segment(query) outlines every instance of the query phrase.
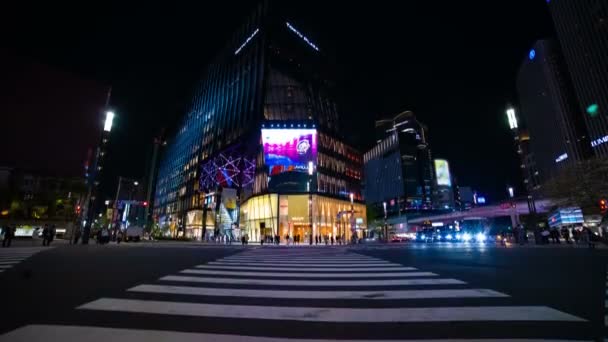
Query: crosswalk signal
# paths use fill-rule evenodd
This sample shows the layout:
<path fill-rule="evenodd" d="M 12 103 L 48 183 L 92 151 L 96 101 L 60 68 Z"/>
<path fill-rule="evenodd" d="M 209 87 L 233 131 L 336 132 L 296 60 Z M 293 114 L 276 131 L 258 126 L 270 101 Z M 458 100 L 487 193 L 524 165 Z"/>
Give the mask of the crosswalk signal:
<path fill-rule="evenodd" d="M 599 203 L 600 208 L 600 212 L 603 214 L 605 214 L 608 210 L 608 203 L 606 199 L 601 199 Z"/>

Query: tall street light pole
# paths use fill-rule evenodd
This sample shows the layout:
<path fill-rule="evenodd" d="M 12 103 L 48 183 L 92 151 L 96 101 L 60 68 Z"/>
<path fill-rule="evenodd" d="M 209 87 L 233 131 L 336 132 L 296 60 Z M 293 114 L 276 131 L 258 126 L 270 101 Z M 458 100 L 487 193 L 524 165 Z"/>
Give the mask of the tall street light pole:
<path fill-rule="evenodd" d="M 310 231 L 310 235 L 309 240 L 312 236 L 314 232 L 313 221 L 313 216 L 312 209 L 313 211 L 312 196 L 312 182 L 314 170 L 314 165 L 312 161 L 308 161 L 308 171 L 309 179 L 308 183 L 309 201 L 309 213 Z"/>
<path fill-rule="evenodd" d="M 91 228 L 97 207 L 100 178 L 103 169 L 107 145 L 115 116 L 113 111 L 109 110 L 105 112 L 105 120 L 100 141 L 96 149 L 93 168 L 87 176 L 87 195 L 85 203 L 85 207 L 83 213 L 84 220 L 82 223 L 83 229 L 82 240 L 82 244 L 88 244 Z M 106 102 L 106 108 L 108 107 L 111 94 L 111 90 L 110 88 Z"/>
<path fill-rule="evenodd" d="M 527 203 L 532 225 L 536 229 L 536 210 L 535 201 L 533 196 L 532 185 L 530 184 L 532 180 L 527 176 L 531 173 L 522 144 L 519 124 L 516 111 L 513 107 L 509 107 L 506 111 L 509 127 L 513 134 L 516 150 L 520 158 L 520 163 L 524 178 L 526 179 Z M 510 198 L 514 198 L 513 187 L 508 188 Z M 519 224 L 519 220 L 513 221 L 516 217 L 512 217 L 512 225 Z"/>
<path fill-rule="evenodd" d="M 384 215 L 384 219 L 383 232 L 385 241 L 388 242 L 387 233 L 387 204 L 384 200 L 383 205 Z"/>

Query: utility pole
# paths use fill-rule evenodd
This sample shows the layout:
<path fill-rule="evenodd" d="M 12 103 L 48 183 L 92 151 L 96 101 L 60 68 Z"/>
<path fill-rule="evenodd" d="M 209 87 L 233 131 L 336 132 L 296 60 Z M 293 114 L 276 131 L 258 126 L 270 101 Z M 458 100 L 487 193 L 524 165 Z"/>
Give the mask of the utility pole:
<path fill-rule="evenodd" d="M 144 221 L 143 223 L 144 229 L 148 229 L 148 222 L 150 214 L 150 209 L 152 201 L 152 194 L 153 194 L 156 175 L 157 160 L 160 147 L 165 145 L 165 142 L 163 140 L 163 133 L 158 137 L 154 138 L 154 146 L 153 150 L 152 159 L 148 176 L 148 181 L 146 195 L 145 200 L 147 204 L 144 209 Z"/>

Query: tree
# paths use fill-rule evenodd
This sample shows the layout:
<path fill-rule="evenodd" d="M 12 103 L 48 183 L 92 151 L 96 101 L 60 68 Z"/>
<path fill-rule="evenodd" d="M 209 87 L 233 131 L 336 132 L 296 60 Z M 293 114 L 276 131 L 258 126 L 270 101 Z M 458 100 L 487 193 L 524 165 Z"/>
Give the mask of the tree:
<path fill-rule="evenodd" d="M 552 199 L 556 206 L 567 207 L 573 206 L 582 208 L 584 214 L 599 214 L 599 201 L 608 195 L 608 158 L 594 158 L 577 163 L 571 164 L 562 169 L 559 174 L 544 185 L 542 193 L 547 197 Z"/>

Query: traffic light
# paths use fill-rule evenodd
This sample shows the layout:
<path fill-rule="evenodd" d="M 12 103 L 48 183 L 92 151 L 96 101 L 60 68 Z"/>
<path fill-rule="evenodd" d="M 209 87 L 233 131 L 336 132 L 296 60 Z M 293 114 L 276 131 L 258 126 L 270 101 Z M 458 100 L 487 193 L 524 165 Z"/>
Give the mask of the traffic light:
<path fill-rule="evenodd" d="M 601 199 L 599 203 L 601 213 L 604 214 L 608 211 L 608 203 L 606 199 Z"/>

